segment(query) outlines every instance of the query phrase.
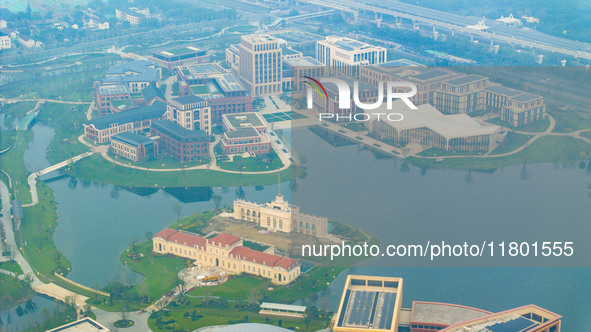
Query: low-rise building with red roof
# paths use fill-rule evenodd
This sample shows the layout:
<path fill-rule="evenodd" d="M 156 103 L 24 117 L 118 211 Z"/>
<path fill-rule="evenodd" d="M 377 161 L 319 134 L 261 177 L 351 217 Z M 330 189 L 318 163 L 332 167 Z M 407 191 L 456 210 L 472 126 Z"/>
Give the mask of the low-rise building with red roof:
<path fill-rule="evenodd" d="M 164 229 L 156 234 L 153 238 L 153 251 L 160 254 L 168 254 L 194 260 L 195 264 L 207 267 L 216 266 L 234 274 L 247 273 L 270 279 L 273 283 L 282 284 L 289 284 L 301 274 L 300 264 L 298 260 L 266 252 L 258 251 L 245 246 L 242 238 L 226 233 L 221 233 L 209 238 L 196 234 L 170 229 Z"/>

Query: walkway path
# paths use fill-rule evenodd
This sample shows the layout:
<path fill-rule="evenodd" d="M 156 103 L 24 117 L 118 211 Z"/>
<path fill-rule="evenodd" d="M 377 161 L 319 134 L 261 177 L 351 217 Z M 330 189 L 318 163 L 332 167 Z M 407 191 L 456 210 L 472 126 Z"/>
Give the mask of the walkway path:
<path fill-rule="evenodd" d="M 74 101 L 58 100 L 53 99 L 35 98 L 26 98 L 22 99 L 18 98 L 0 98 L 0 102 L 7 103 L 11 103 L 27 101 L 46 102 L 65 104 L 73 104 L 78 105 L 87 104 L 91 104 L 91 102 Z"/>
<path fill-rule="evenodd" d="M 257 171 L 259 172 L 247 171 L 237 171 L 224 169 L 218 166 L 215 157 L 209 165 L 205 164 L 191 167 L 181 168 L 169 168 L 165 169 L 159 168 L 150 168 L 127 164 L 116 160 L 112 158 L 108 154 L 109 146 L 95 146 L 85 140 L 83 134 L 77 138 L 78 140 L 85 145 L 93 149 L 97 152 L 106 160 L 114 164 L 124 167 L 146 171 L 161 172 L 175 172 L 193 170 L 212 170 L 226 173 L 239 174 L 251 174 L 255 175 L 262 174 L 271 174 L 288 169 L 291 165 L 291 161 L 288 153 L 286 153 L 281 149 L 276 149 L 277 154 L 284 165 L 279 170 Z M 278 138 L 271 137 L 274 148 L 280 146 L 272 140 Z M 213 151 L 213 147 L 220 140 L 217 137 L 215 142 L 210 150 Z M 211 156 L 213 152 L 210 152 L 210 158 Z"/>
<path fill-rule="evenodd" d="M 93 154 L 94 154 L 94 151 L 88 151 L 64 161 L 46 168 L 37 172 L 30 174 L 28 178 L 28 184 L 30 188 L 31 198 L 31 203 L 27 204 L 23 204 L 23 207 L 27 207 L 32 206 L 38 204 L 38 196 L 37 191 L 36 184 L 38 177 L 51 172 L 67 166 L 72 164 Z"/>
<path fill-rule="evenodd" d="M 2 204 L 2 208 L 4 212 L 0 218 L 5 231 L 6 244 L 9 245 L 14 252 L 14 260 L 18 263 L 22 270 L 24 275 L 30 275 L 32 278 L 32 282 L 31 286 L 35 286 L 41 284 L 41 282 L 38 278 L 18 248 L 15 237 L 11 217 L 10 208 L 11 210 L 10 204 L 11 200 L 8 189 L 4 182 L 0 181 L 0 193 Z"/>

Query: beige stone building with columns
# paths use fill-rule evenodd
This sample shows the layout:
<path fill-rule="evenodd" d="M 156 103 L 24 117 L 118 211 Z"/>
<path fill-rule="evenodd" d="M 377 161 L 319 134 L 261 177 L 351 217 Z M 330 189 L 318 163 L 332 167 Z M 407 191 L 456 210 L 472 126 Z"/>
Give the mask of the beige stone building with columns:
<path fill-rule="evenodd" d="M 161 254 L 168 254 L 192 260 L 198 265 L 205 267 L 218 267 L 232 274 L 246 273 L 270 279 L 273 283 L 285 285 L 295 280 L 301 273 L 300 264 L 298 260 L 274 254 L 274 248 L 270 247 L 264 251 L 258 251 L 245 246 L 242 238 L 226 233 L 221 233 L 211 237 L 204 237 L 196 234 L 170 229 L 165 229 L 153 236 L 153 252 Z"/>
<path fill-rule="evenodd" d="M 302 213 L 299 207 L 291 205 L 285 201 L 280 191 L 274 201 L 263 204 L 254 203 L 240 199 L 234 200 L 234 219 L 256 223 L 261 227 L 273 232 L 296 233 L 300 233 L 310 235 L 319 238 L 326 238 L 328 234 L 328 221 L 326 217 L 320 217 L 308 214 Z"/>

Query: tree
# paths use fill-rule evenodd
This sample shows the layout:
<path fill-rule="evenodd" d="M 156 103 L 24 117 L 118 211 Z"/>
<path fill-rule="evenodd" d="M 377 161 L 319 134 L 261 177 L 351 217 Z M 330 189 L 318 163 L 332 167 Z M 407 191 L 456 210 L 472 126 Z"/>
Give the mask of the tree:
<path fill-rule="evenodd" d="M 182 213 L 182 206 L 179 202 L 175 202 L 172 207 L 173 210 L 177 217 L 177 220 L 180 220 Z"/>
<path fill-rule="evenodd" d="M 147 231 L 145 235 L 146 240 L 150 241 L 153 237 L 154 235 L 151 231 Z"/>
<path fill-rule="evenodd" d="M 251 303 L 252 304 L 256 304 L 260 298 L 260 293 L 258 289 L 256 288 L 252 288 L 248 293 L 248 298 Z"/>
<path fill-rule="evenodd" d="M 220 209 L 221 204 L 222 200 L 222 197 L 219 195 L 213 195 L 212 197 L 214 204 L 215 211 L 218 212 Z"/>
<path fill-rule="evenodd" d="M 32 16 L 32 10 L 30 4 L 30 2 L 27 3 L 26 14 L 26 18 L 30 20 Z"/>

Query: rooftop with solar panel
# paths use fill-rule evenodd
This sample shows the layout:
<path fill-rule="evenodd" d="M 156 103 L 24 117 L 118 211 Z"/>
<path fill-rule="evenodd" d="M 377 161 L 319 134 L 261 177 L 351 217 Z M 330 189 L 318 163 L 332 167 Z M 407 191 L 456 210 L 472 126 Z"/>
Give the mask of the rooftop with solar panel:
<path fill-rule="evenodd" d="M 402 288 L 403 280 L 402 278 L 349 275 L 347 279 L 333 329 L 334 332 L 363 331 L 398 331 L 399 318 L 402 301 Z"/>
<path fill-rule="evenodd" d="M 545 331 L 560 331 L 561 316 L 547 310 L 534 305 L 529 305 L 517 308 L 494 314 L 488 315 L 478 318 L 455 324 L 440 331 L 453 332 L 522 332 Z"/>

